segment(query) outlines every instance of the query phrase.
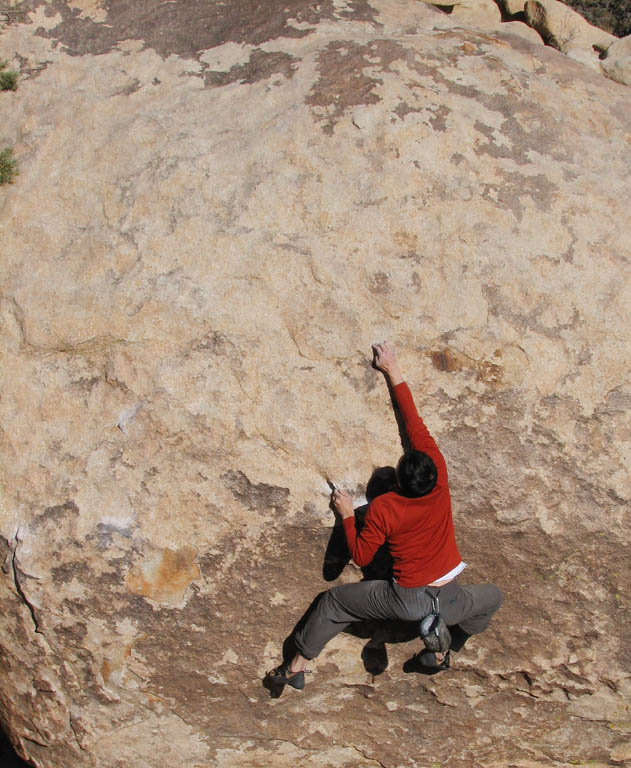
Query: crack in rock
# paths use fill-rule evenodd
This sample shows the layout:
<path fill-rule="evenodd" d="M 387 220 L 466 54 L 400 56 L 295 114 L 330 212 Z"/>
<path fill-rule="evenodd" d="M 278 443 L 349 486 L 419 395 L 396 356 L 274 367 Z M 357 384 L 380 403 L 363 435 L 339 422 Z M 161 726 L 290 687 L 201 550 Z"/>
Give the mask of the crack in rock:
<path fill-rule="evenodd" d="M 385 763 L 382 762 L 376 758 L 368 756 L 365 752 L 354 745 L 347 745 L 347 748 L 351 749 L 357 752 L 363 759 L 380 766 L 380 768 L 388 768 Z"/>
<path fill-rule="evenodd" d="M 14 582 L 17 594 L 29 610 L 33 623 L 35 632 L 43 635 L 35 610 L 34 606 L 28 599 L 20 582 L 18 574 L 25 575 L 19 568 L 16 562 L 17 551 L 20 541 L 18 537 L 19 529 L 15 536 L 15 544 L 13 548 L 13 552 L 11 562 Z"/>

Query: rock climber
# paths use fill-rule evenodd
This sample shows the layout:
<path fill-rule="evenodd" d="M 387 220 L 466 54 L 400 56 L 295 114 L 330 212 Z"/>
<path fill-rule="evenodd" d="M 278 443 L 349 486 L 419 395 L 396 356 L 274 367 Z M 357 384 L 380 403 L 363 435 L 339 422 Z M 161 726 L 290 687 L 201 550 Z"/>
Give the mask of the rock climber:
<path fill-rule="evenodd" d="M 404 453 L 396 468 L 397 489 L 378 496 L 370 503 L 360 534 L 356 531 L 352 498 L 346 491 L 336 488 L 332 494 L 332 503 L 342 522 L 349 550 L 354 561 L 360 567 L 366 566 L 385 541 L 389 547 L 393 562 L 393 578 L 389 580 L 371 580 L 337 586 L 323 593 L 312 611 L 293 638 L 297 654 L 266 674 L 270 683 L 301 689 L 305 686 L 305 673 L 308 662 L 318 656 L 327 642 L 353 622 L 369 619 L 418 621 L 431 614 L 437 603 L 440 616 L 448 627 L 451 635 L 449 647 L 442 653 L 425 649 L 414 657 L 416 671 L 432 675 L 450 667 L 450 651 L 459 652 L 470 636 L 484 631 L 503 600 L 500 591 L 494 584 L 460 585 L 456 579 L 466 566 L 461 557 L 456 543 L 445 460 L 417 411 L 410 391 L 402 376 L 394 350 L 386 341 L 373 346 L 374 366 L 385 375 L 401 414 L 412 449 Z"/>

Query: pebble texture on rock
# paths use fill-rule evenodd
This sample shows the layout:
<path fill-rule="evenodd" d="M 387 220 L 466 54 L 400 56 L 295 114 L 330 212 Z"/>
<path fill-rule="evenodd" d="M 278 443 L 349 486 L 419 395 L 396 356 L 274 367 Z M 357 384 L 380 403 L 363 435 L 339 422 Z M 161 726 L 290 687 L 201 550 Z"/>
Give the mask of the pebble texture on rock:
<path fill-rule="evenodd" d="M 13 146 L 21 172 L 15 184 L 0 189 L 1 296 L 0 717 L 17 750 L 39 768 L 326 766 L 408 768 L 441 765 L 483 768 L 623 765 L 629 758 L 631 676 L 629 542 L 631 427 L 628 200 L 631 117 L 627 89 L 553 50 L 497 28 L 488 33 L 412 0 L 297 0 L 237 3 L 34 0 L 0 35 L 0 56 L 22 72 L 18 92 L 1 94 L 3 144 Z M 321 569 L 331 530 L 327 477 L 361 497 L 373 467 L 397 462 L 401 447 L 386 387 L 370 364 L 370 344 L 387 337 L 395 344 L 418 406 L 448 459 L 458 543 L 469 566 L 462 581 L 494 581 L 506 599 L 489 631 L 466 646 L 449 673 L 429 679 L 403 672 L 419 641 L 388 643 L 389 669 L 373 679 L 361 661 L 365 638 L 342 634 L 315 663 L 305 691 L 271 699 L 260 679 L 280 658 L 282 642 L 316 593 L 328 587 Z M 335 584 L 361 577 L 350 564 Z"/>

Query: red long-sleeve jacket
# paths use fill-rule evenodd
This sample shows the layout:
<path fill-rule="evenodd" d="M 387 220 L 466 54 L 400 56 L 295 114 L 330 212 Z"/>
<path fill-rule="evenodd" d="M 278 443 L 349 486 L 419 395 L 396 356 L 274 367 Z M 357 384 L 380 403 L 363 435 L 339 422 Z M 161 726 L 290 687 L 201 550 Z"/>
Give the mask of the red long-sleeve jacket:
<path fill-rule="evenodd" d="M 407 498 L 392 492 L 377 497 L 370 504 L 361 533 L 357 536 L 354 517 L 345 518 L 343 523 L 347 541 L 352 558 L 361 567 L 369 563 L 380 546 L 387 540 L 394 563 L 393 570 L 395 581 L 405 587 L 424 586 L 442 578 L 462 562 L 455 539 L 446 463 L 434 440 L 417 412 L 409 387 L 404 382 L 394 387 L 394 395 L 404 421 L 405 428 L 413 448 L 429 455 L 435 463 L 438 475 L 436 485 L 430 493 L 420 498 Z"/>

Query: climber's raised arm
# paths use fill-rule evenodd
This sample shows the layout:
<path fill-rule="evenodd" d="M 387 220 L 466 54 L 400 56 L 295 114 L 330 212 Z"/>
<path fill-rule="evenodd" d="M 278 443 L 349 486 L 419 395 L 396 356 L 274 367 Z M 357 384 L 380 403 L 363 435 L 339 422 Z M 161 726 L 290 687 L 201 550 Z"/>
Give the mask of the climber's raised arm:
<path fill-rule="evenodd" d="M 391 385 L 396 404 L 400 411 L 408 437 L 413 449 L 424 453 L 431 457 L 437 468 L 440 481 L 445 481 L 447 477 L 445 461 L 434 439 L 418 414 L 411 392 L 404 380 L 393 348 L 388 341 L 373 345 L 374 363 L 377 368 L 382 371 Z"/>

